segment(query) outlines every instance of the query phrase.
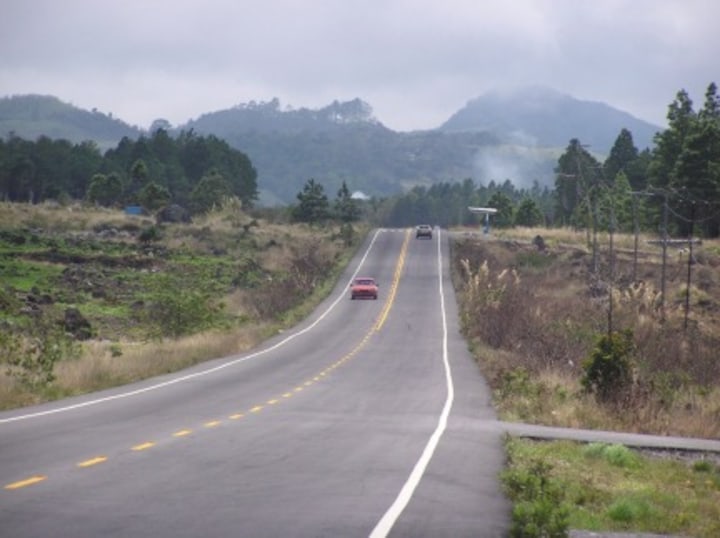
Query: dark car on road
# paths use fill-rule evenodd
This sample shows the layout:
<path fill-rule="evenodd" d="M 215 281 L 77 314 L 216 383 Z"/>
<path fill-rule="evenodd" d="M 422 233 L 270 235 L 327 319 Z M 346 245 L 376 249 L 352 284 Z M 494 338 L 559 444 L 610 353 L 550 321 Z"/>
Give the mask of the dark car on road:
<path fill-rule="evenodd" d="M 425 238 L 432 239 L 432 226 L 425 224 L 421 224 L 416 227 L 416 238 Z"/>

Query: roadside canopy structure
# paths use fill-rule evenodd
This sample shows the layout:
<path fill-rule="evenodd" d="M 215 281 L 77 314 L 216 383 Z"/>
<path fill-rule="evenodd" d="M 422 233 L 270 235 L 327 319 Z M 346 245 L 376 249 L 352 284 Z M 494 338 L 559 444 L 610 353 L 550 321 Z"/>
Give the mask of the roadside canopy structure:
<path fill-rule="evenodd" d="M 495 208 L 487 207 L 475 207 L 469 206 L 468 210 L 473 213 L 484 214 L 484 225 L 483 230 L 485 234 L 489 233 L 490 227 L 490 215 L 495 214 L 499 211 Z"/>

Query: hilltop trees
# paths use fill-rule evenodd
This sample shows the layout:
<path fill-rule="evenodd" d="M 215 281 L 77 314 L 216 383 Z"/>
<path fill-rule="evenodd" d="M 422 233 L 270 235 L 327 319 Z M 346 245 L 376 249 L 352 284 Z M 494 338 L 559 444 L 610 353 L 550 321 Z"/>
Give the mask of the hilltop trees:
<path fill-rule="evenodd" d="M 88 183 L 94 174 L 102 171 L 102 157 L 96 146 L 90 142 L 74 145 L 64 140 L 52 140 L 47 137 L 40 137 L 35 143 L 12 135 L 5 139 L 0 139 L 0 199 L 11 201 L 37 203 L 51 197 L 58 198 L 61 194 L 78 199 L 82 198 L 85 194 Z"/>
<path fill-rule="evenodd" d="M 174 140 L 162 129 L 158 129 L 149 137 L 141 137 L 134 142 L 126 138 L 121 141 L 116 149 L 107 151 L 105 166 L 128 178 L 126 195 L 129 201 L 137 201 L 137 196 L 151 181 L 155 183 L 153 191 L 170 193 L 170 202 L 185 205 L 193 201 L 197 207 L 206 207 L 207 200 L 198 200 L 197 186 L 203 179 L 216 173 L 226 181 L 226 195 L 239 197 L 244 206 L 251 206 L 257 198 L 257 173 L 246 155 L 232 148 L 225 142 L 213 136 L 199 136 L 192 132 L 183 132 Z M 217 193 L 214 189 L 210 199 Z"/>
<path fill-rule="evenodd" d="M 162 129 L 157 129 L 150 137 L 142 136 L 134 141 L 124 137 L 117 146 L 102 155 L 94 144 L 88 142 L 74 145 L 67 141 L 41 137 L 35 143 L 12 136 L 6 140 L 0 139 L 0 200 L 37 203 L 50 198 L 67 197 L 86 200 L 104 206 L 116 206 L 139 203 L 151 211 L 169 202 L 187 205 L 192 200 L 205 208 L 207 200 L 198 201 L 197 185 L 206 177 L 216 172 L 226 181 L 225 195 L 238 197 L 245 206 L 251 206 L 257 198 L 257 173 L 246 155 L 232 148 L 225 142 L 213 136 L 203 137 L 190 132 L 183 132 L 174 140 Z M 210 197 L 218 193 L 214 187 Z"/>
<path fill-rule="evenodd" d="M 697 112 L 686 90 L 679 91 L 668 109 L 668 128 L 655 136 L 655 148 L 638 151 L 631 132 L 622 128 L 604 162 L 594 149 L 573 137 L 555 167 L 554 188 L 541 187 L 536 179 L 530 188 L 516 188 L 509 178 L 476 184 L 471 177 L 458 182 L 435 180 L 443 172 L 434 149 L 447 144 L 449 149 L 463 147 L 452 134 L 407 135 L 397 147 L 389 143 L 388 131 L 372 121 L 362 102 L 332 106 L 319 116 L 297 113 L 298 125 L 323 125 L 301 136 L 316 149 L 306 160 L 334 185 L 340 185 L 336 201 L 329 202 L 323 186 L 314 179 L 305 184 L 291 213 L 296 221 L 317 222 L 332 218 L 348 223 L 360 217 L 360 209 L 342 178 L 350 178 L 361 189 L 378 192 L 377 182 L 382 176 L 376 162 L 392 161 L 395 172 L 414 184 L 408 191 L 369 204 L 379 225 L 410 226 L 423 222 L 441 226 L 479 224 L 479 218 L 466 207 L 492 205 L 502 210 L 491 218 L 494 226 L 529 225 L 542 222 L 590 231 L 614 226 L 628 231 L 635 222 L 656 230 L 663 215 L 668 215 L 668 233 L 685 236 L 693 229 L 709 237 L 720 236 L 720 100 L 715 83 L 708 86 L 702 106 Z M 49 198 L 83 198 L 106 207 L 140 203 L 151 211 L 170 202 L 203 211 L 219 201 L 219 196 L 237 197 L 246 208 L 258 198 L 257 173 L 246 154 L 231 148 L 228 143 L 214 135 L 200 136 L 191 129 L 172 138 L 164 128 L 170 125 L 159 121 L 150 133 L 133 140 L 126 137 L 103 155 L 91 142 L 78 144 L 41 137 L 34 143 L 12 136 L 0 140 L 0 199 L 36 203 Z M 279 111 L 277 100 L 239 111 L 269 125 L 290 118 Z M 341 169 L 337 154 L 362 155 L 365 150 L 374 152 L 373 159 L 362 160 L 363 172 Z M 266 187 L 288 173 L 298 177 L 298 167 L 286 163 L 282 174 L 270 178 L 264 162 Z M 470 146 L 490 152 L 494 142 L 478 134 Z M 333 138 L 350 124 L 359 125 L 352 138 Z M 272 142 L 285 154 L 293 147 L 281 138 Z M 234 141 L 254 147 L 251 139 L 262 135 L 262 131 Z M 423 163 L 423 174 L 416 174 L 418 163 Z M 328 126 L 324 114 L 332 119 Z"/>
<path fill-rule="evenodd" d="M 707 89 L 703 106 L 698 112 L 694 112 L 692 101 L 685 90 L 680 90 L 668 109 L 668 129 L 656 135 L 656 146 L 652 154 L 648 173 L 649 185 L 658 196 L 654 203 L 670 203 L 674 209 L 670 223 L 679 234 L 687 234 L 694 221 L 701 224 L 703 232 L 710 237 L 720 236 L 720 100 L 715 83 L 711 83 Z"/>

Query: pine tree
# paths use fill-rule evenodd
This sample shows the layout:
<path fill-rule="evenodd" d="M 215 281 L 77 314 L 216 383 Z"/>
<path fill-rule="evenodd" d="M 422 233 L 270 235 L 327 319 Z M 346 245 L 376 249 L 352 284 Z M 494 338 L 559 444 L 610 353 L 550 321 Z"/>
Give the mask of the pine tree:
<path fill-rule="evenodd" d="M 327 220 L 330 216 L 329 202 L 324 192 L 324 187 L 311 178 L 305 184 L 302 191 L 297 194 L 298 204 L 292 210 L 293 220 L 314 224 L 320 223 Z"/>
<path fill-rule="evenodd" d="M 356 200 L 353 199 L 345 181 L 343 181 L 341 188 L 338 190 L 337 197 L 335 201 L 335 216 L 344 223 L 348 223 L 356 221 L 360 218 L 360 209 Z"/>

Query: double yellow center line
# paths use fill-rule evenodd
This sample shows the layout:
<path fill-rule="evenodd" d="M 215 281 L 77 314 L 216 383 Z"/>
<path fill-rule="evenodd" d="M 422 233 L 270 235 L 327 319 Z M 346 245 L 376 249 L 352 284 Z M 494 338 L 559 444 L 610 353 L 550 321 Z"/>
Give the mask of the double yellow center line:
<path fill-rule="evenodd" d="M 373 329 L 374 332 L 379 331 L 384 324 L 389 314 L 391 308 L 394 303 L 395 297 L 404 266 L 411 235 L 410 230 L 406 230 L 405 237 L 396 266 L 391 286 L 388 293 L 388 297 Z"/>

